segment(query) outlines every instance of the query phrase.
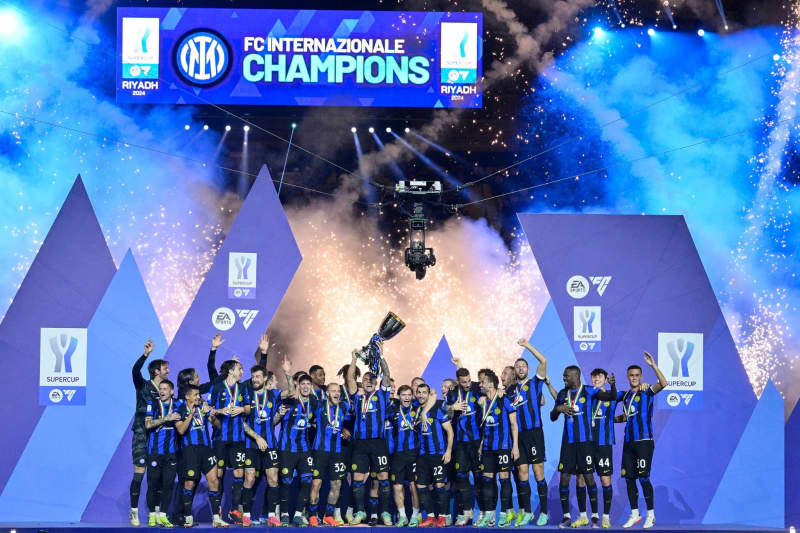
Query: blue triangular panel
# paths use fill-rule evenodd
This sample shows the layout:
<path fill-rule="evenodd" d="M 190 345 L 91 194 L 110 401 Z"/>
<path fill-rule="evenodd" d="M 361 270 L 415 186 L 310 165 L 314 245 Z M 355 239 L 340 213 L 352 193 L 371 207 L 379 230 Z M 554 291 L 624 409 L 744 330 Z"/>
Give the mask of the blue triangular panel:
<path fill-rule="evenodd" d="M 444 335 L 443 335 L 438 345 L 421 376 L 429 386 L 441 396 L 441 384 L 444 379 L 449 378 L 455 379 L 455 368 L 451 361 L 452 357 L 452 353 Z"/>
<path fill-rule="evenodd" d="M 731 524 L 781 528 L 784 524 L 784 484 L 779 482 L 784 474 L 784 400 L 770 380 L 748 422 L 703 520 L 703 524 Z"/>

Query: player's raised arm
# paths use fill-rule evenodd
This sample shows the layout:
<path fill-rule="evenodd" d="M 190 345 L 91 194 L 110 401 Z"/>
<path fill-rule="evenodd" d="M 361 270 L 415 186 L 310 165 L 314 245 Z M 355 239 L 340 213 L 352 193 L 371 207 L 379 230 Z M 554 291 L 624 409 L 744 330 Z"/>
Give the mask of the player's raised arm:
<path fill-rule="evenodd" d="M 652 355 L 646 351 L 644 351 L 646 364 L 652 368 L 656 375 L 658 379 L 658 383 L 651 385 L 650 388 L 654 394 L 664 389 L 667 385 L 667 381 L 665 377 L 656 364 L 654 359 Z"/>
<path fill-rule="evenodd" d="M 357 384 L 355 378 L 355 373 L 357 361 L 357 350 L 353 350 L 351 360 L 351 362 L 348 366 L 347 371 L 345 375 L 346 384 L 348 393 L 352 395 L 357 393 L 358 389 Z"/>
<path fill-rule="evenodd" d="M 602 390 L 597 392 L 596 398 L 601 401 L 612 401 L 617 399 L 617 393 L 615 377 L 614 373 L 612 372 L 608 379 L 608 383 L 609 383 L 611 387 L 609 391 Z"/>
<path fill-rule="evenodd" d="M 284 399 L 288 397 L 294 397 L 296 394 L 296 389 L 294 381 L 291 375 L 291 363 L 285 356 L 282 363 L 282 369 L 284 373 L 287 383 L 287 389 L 281 392 L 280 399 Z"/>
<path fill-rule="evenodd" d="M 141 372 L 145 361 L 154 348 L 154 344 L 152 340 L 147 340 L 145 344 L 143 353 L 134 364 L 132 368 L 132 377 L 134 385 L 137 390 L 144 386 L 147 381 L 144 377 L 143 379 Z"/>
<path fill-rule="evenodd" d="M 207 370 L 210 382 L 213 383 L 219 379 L 219 374 L 216 368 L 215 362 L 215 358 L 218 347 L 224 342 L 220 333 L 217 333 L 212 339 L 211 346 L 207 361 Z"/>
<path fill-rule="evenodd" d="M 546 376 L 547 367 L 546 366 L 547 360 L 545 356 L 535 348 L 524 338 L 520 338 L 517 342 L 519 345 L 531 352 L 538 361 L 538 365 L 536 371 L 536 375 L 540 377 L 540 378 Z"/>
<path fill-rule="evenodd" d="M 266 332 L 260 337 L 259 341 L 258 346 L 255 352 L 254 357 L 258 365 L 267 368 L 269 341 L 270 337 L 268 332 Z"/>
<path fill-rule="evenodd" d="M 382 377 L 383 383 L 381 384 L 386 383 L 386 386 L 390 385 L 391 381 L 391 376 L 389 366 L 387 360 L 383 356 L 380 361 L 380 365 L 382 370 L 383 378 Z"/>

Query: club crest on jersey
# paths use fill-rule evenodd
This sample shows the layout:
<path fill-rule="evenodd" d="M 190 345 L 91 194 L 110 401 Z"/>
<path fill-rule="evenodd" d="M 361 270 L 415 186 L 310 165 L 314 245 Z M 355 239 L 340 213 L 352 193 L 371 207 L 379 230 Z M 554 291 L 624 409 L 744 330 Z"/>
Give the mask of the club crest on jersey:
<path fill-rule="evenodd" d="M 638 402 L 640 401 L 640 395 L 637 394 L 635 398 L 635 401 Z"/>
<path fill-rule="evenodd" d="M 581 397 L 579 400 L 580 403 L 585 403 L 586 399 L 585 401 L 585 397 Z"/>
<path fill-rule="evenodd" d="M 313 471 L 313 476 L 315 477 L 319 476 L 319 471 L 315 469 Z"/>
<path fill-rule="evenodd" d="M 252 462 L 251 459 L 246 459 L 245 462 L 245 464 L 249 466 Z"/>
<path fill-rule="evenodd" d="M 243 396 L 241 395 L 238 396 L 238 401 L 241 401 L 239 402 L 243 401 Z"/>
<path fill-rule="evenodd" d="M 191 470 L 191 469 L 187 471 L 187 476 L 189 477 L 193 477 L 194 475 L 194 470 Z"/>
<path fill-rule="evenodd" d="M 475 401 L 475 398 L 470 398 L 470 403 L 475 403 L 476 399 Z"/>
<path fill-rule="evenodd" d="M 272 402 L 268 402 L 267 405 L 268 408 L 272 408 L 273 407 L 273 403 Z"/>
<path fill-rule="evenodd" d="M 609 407 L 610 406 L 610 402 L 609 401 L 605 401 L 604 404 L 605 407 Z"/>
<path fill-rule="evenodd" d="M 502 411 L 498 408 L 495 409 L 495 414 L 498 414 L 498 416 L 501 412 Z"/>
<path fill-rule="evenodd" d="M 529 389 L 529 387 L 530 386 L 527 385 L 523 386 L 523 390 L 526 391 L 530 390 Z"/>
<path fill-rule="evenodd" d="M 356 471 L 357 470 L 357 466 L 354 462 L 351 466 L 353 471 Z"/>
<path fill-rule="evenodd" d="M 282 468 L 281 472 L 283 473 L 281 474 L 288 474 L 288 468 L 284 468 L 286 467 Z"/>
<path fill-rule="evenodd" d="M 221 467 L 225 465 L 225 461 L 222 459 L 221 458 L 218 462 L 218 467 L 219 465 Z"/>

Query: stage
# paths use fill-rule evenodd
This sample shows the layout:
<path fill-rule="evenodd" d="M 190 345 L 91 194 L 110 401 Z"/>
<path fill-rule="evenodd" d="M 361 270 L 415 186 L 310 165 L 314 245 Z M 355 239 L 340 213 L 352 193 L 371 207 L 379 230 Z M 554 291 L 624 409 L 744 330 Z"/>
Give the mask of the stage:
<path fill-rule="evenodd" d="M 23 526 L 15 526 L 11 524 L 0 524 L 0 530 L 14 530 L 18 533 L 37 533 L 41 532 L 54 533 L 64 532 L 75 533 L 82 531 L 112 530 L 116 533 L 132 533 L 143 530 L 152 531 L 170 531 L 165 528 L 150 528 L 144 525 L 137 528 L 119 524 L 99 523 L 94 524 L 44 523 L 30 523 Z M 665 533 L 673 532 L 682 533 L 692 531 L 700 531 L 710 533 L 728 533 L 774 531 L 784 531 L 784 529 L 773 528 L 749 527 L 734 525 L 705 526 L 689 525 L 656 525 L 653 530 Z M 365 525 L 357 526 L 344 526 L 343 529 L 354 528 L 369 529 L 383 533 L 405 532 L 410 528 L 381 527 L 381 526 L 372 528 Z M 507 528 L 510 529 L 520 529 L 536 531 L 541 530 L 558 530 L 557 525 L 549 525 L 545 527 Z M 194 531 L 209 531 L 213 529 L 209 523 L 204 523 L 191 528 Z M 448 531 L 457 532 L 475 531 L 475 527 L 449 527 Z M 614 526 L 608 531 L 636 531 L 642 529 L 640 525 L 629 530 L 624 530 L 619 526 Z M 279 529 L 288 533 L 309 529 L 292 527 L 290 528 Z M 580 530 L 588 530 L 590 527 L 584 527 Z M 240 529 L 232 525 L 230 529 Z M 499 528 L 480 528 L 484 529 L 501 529 Z M 255 526 L 249 529 L 256 529 Z"/>

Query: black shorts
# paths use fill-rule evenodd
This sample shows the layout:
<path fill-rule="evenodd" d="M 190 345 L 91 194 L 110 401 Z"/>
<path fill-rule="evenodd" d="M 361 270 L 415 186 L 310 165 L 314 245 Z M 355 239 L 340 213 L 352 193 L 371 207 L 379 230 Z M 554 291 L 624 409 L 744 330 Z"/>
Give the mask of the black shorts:
<path fill-rule="evenodd" d="M 511 450 L 499 450 L 491 451 L 483 450 L 481 457 L 481 461 L 480 470 L 487 473 L 509 472 L 512 466 L 511 455 Z"/>
<path fill-rule="evenodd" d="M 350 465 L 352 461 L 353 449 L 353 442 L 351 438 L 350 440 L 342 438 L 341 441 L 341 450 L 342 458 L 345 464 L 346 465 Z"/>
<path fill-rule="evenodd" d="M 613 449 L 612 445 L 595 445 L 594 467 L 597 474 L 601 476 L 611 476 L 613 473 L 613 464 L 612 459 Z"/>
<path fill-rule="evenodd" d="M 212 450 L 208 446 L 202 445 L 191 445 L 182 447 L 181 467 L 180 465 L 179 475 L 182 479 L 198 481 L 201 473 L 205 475 L 217 466 L 217 460 Z"/>
<path fill-rule="evenodd" d="M 220 468 L 228 468 L 239 469 L 244 467 L 245 463 L 245 459 L 244 442 L 240 441 L 222 441 L 218 440 L 213 442 L 212 450 L 217 459 L 217 466 Z"/>
<path fill-rule="evenodd" d="M 145 467 L 147 463 L 147 437 L 145 428 L 133 426 L 132 431 L 133 431 L 132 442 L 132 457 L 133 465 L 136 466 Z"/>
<path fill-rule="evenodd" d="M 545 450 L 545 442 L 542 427 L 519 432 L 519 452 L 520 456 L 516 463 L 529 465 L 542 463 L 546 461 Z"/>
<path fill-rule="evenodd" d="M 177 456 L 173 452 L 168 454 L 149 454 L 147 457 L 147 468 L 155 468 L 172 467 L 176 467 L 177 463 Z"/>
<path fill-rule="evenodd" d="M 326 478 L 331 481 L 344 479 L 347 472 L 347 468 L 342 453 L 319 451 L 313 451 L 313 478 L 320 479 Z"/>
<path fill-rule="evenodd" d="M 269 448 L 263 452 L 257 447 L 245 448 L 245 468 L 252 468 L 259 472 L 265 471 L 270 469 L 279 467 L 279 455 L 277 449 Z"/>
<path fill-rule="evenodd" d="M 352 459 L 352 471 L 359 473 L 364 473 L 371 472 L 375 474 L 388 471 L 388 448 L 386 440 L 382 439 L 366 439 L 364 440 L 356 440 L 354 444 Z"/>
<path fill-rule="evenodd" d="M 429 486 L 434 483 L 447 483 L 447 474 L 445 466 L 442 461 L 442 455 L 436 454 L 422 454 L 418 456 L 415 481 L 419 486 Z"/>
<path fill-rule="evenodd" d="M 642 478 L 649 478 L 652 464 L 652 460 L 654 449 L 654 441 L 649 439 L 631 442 L 625 442 L 623 446 L 621 476 L 629 479 Z"/>
<path fill-rule="evenodd" d="M 313 459 L 310 452 L 301 452 L 279 451 L 279 475 L 284 478 L 287 477 L 293 477 L 295 470 L 298 476 L 305 474 L 311 474 L 313 469 Z"/>
<path fill-rule="evenodd" d="M 594 472 L 593 458 L 595 453 L 595 446 L 593 442 L 578 442 L 576 443 L 562 442 L 560 460 L 558 471 L 563 473 L 572 474 L 589 474 Z"/>
<path fill-rule="evenodd" d="M 451 462 L 454 468 L 454 472 L 456 475 L 460 474 L 468 476 L 469 472 L 478 472 L 480 463 L 478 457 L 478 451 L 480 447 L 480 441 L 472 441 L 468 442 L 454 442 L 453 459 Z"/>
<path fill-rule="evenodd" d="M 413 481 L 415 478 L 418 455 L 418 450 L 404 450 L 391 455 L 390 476 L 391 481 L 396 484 L 402 484 L 408 481 Z"/>

